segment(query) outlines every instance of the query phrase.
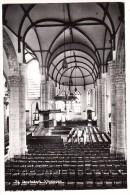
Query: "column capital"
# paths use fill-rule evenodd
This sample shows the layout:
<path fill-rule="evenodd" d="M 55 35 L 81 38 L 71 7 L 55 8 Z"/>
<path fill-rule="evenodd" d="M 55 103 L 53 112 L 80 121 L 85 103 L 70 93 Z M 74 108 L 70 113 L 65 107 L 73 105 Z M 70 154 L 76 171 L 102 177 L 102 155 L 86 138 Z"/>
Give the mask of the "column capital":
<path fill-rule="evenodd" d="M 118 83 L 125 83 L 125 74 L 121 73 L 120 74 L 116 74 L 115 77 L 115 82 Z"/>
<path fill-rule="evenodd" d="M 45 75 L 41 75 L 41 82 L 45 82 L 46 78 L 45 80 Z"/>
<path fill-rule="evenodd" d="M 14 76 L 10 76 L 8 77 L 8 81 L 10 85 L 11 86 L 19 86 L 19 85 L 21 78 L 20 76 L 16 76 L 12 75 Z"/>
<path fill-rule="evenodd" d="M 19 63 L 19 68 L 21 76 L 22 75 L 26 72 L 27 64 L 23 63 Z"/>
<path fill-rule="evenodd" d="M 102 78 L 102 81 L 101 81 L 104 85 L 106 82 L 106 78 Z"/>
<path fill-rule="evenodd" d="M 115 60 L 111 60 L 113 61 L 108 61 L 108 65 L 111 66 L 115 66 Z"/>
<path fill-rule="evenodd" d="M 108 62 L 109 68 L 109 73 L 110 75 L 114 75 L 115 73 L 116 66 L 115 65 L 115 61 L 113 60 L 114 61 L 110 61 Z"/>
<path fill-rule="evenodd" d="M 102 80 L 103 79 L 97 79 L 97 86 L 101 84 Z"/>
<path fill-rule="evenodd" d="M 104 78 L 100 79 L 97 79 L 97 86 L 101 85 L 106 83 L 106 79 Z"/>

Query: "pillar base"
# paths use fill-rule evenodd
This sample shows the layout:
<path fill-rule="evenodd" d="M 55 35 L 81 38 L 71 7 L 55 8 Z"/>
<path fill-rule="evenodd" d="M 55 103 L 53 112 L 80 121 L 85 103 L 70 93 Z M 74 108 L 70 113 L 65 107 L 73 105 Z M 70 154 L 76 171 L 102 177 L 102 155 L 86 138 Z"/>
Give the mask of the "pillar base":
<path fill-rule="evenodd" d="M 28 152 L 27 146 L 23 147 L 21 149 L 21 155 L 25 155 L 26 152 Z"/>
<path fill-rule="evenodd" d="M 20 155 L 21 153 L 20 149 L 17 149 L 13 150 L 9 148 L 8 154 L 8 158 L 12 158 L 16 155 Z"/>
<path fill-rule="evenodd" d="M 123 147 L 124 148 L 121 147 L 119 148 L 117 148 L 116 151 L 116 156 L 119 157 L 126 158 L 125 152 L 125 148 Z"/>
<path fill-rule="evenodd" d="M 116 154 L 116 147 L 111 146 L 110 151 L 111 154 Z"/>

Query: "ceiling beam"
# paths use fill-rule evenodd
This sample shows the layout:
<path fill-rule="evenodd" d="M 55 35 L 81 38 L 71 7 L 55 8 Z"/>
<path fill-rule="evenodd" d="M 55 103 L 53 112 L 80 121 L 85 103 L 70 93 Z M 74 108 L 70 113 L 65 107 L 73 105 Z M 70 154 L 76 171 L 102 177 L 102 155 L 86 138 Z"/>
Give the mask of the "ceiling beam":
<path fill-rule="evenodd" d="M 91 57 L 94 62 L 95 60 L 95 63 L 99 65 L 100 63 L 98 59 L 93 50 L 89 47 L 87 47 L 89 46 L 85 44 L 80 42 L 73 42 L 75 43 L 71 44 L 71 49 L 69 48 L 67 49 L 66 47 L 65 52 L 73 50 L 71 51 L 75 50 L 79 51 L 78 50 L 83 52 L 90 56 Z M 58 46 L 52 54 L 52 55 L 52 57 L 51 55 L 52 59 L 50 58 L 48 62 L 48 67 L 50 65 L 57 56 L 63 53 L 63 50 L 59 51 L 60 52 L 55 55 L 54 56 L 53 54 L 55 54 L 56 50 L 61 49 L 59 48 L 63 47 L 63 43 L 62 45 Z M 80 48 L 77 47 L 77 45 L 74 49 L 72 46 L 74 44 L 75 44 L 79 45 L 83 47 L 84 45 L 85 48 L 84 49 Z M 66 43 L 66 45 L 68 45 L 71 43 Z M 89 52 L 87 50 L 88 48 Z M 91 52 L 93 53 L 90 53 Z"/>
<path fill-rule="evenodd" d="M 97 3 L 102 9 L 108 18 L 111 24 L 112 30 L 113 31 L 112 34 L 115 35 L 115 28 L 111 17 L 109 13 L 105 7 L 104 7 L 102 3 Z"/>
<path fill-rule="evenodd" d="M 64 71 L 61 75 L 59 79 L 59 85 L 61 81 L 61 79 L 63 76 L 68 78 L 70 78 L 64 75 L 67 70 L 73 68 L 71 67 L 65 70 Z M 82 67 L 82 68 L 90 73 L 90 75 L 85 76 L 88 77 L 88 76 L 92 75 L 91 76 L 93 80 L 93 83 L 95 81 L 93 76 L 92 73 L 91 73 L 87 70 L 87 68 Z M 77 68 L 80 67 L 79 65 Z M 78 77 L 73 77 L 76 78 Z M 76 68 L 76 67 L 75 66 L 75 68 Z M 81 76 L 81 78 L 82 78 L 82 77 Z M 57 78 L 56 79 L 57 81 Z"/>
<path fill-rule="evenodd" d="M 8 7 L 8 5 L 3 4 L 2 8 L 3 12 L 2 18 L 3 16 L 2 20 L 3 18 L 3 23 L 4 25 L 7 24 L 6 15 Z"/>
<path fill-rule="evenodd" d="M 104 21 L 107 15 L 108 7 L 109 7 L 109 3 L 105 3 L 107 4 L 105 9 L 104 12 L 103 21 Z"/>
<path fill-rule="evenodd" d="M 33 51 L 31 47 L 30 49 L 30 47 L 25 41 L 21 40 L 26 47 L 27 48 L 33 53 L 39 63 L 39 60 L 35 53 Z M 5 26 L 18 38 L 18 35 L 6 24 Z"/>
<path fill-rule="evenodd" d="M 66 26 L 67 28 L 72 27 L 73 28 L 75 26 L 92 26 L 99 25 L 103 25 L 101 22 L 97 23 L 92 23 L 94 22 L 90 23 L 80 23 L 74 24 L 71 22 L 68 23 L 67 21 L 65 24 L 41 24 L 35 25 L 36 28 L 49 27 L 62 27 Z"/>
<path fill-rule="evenodd" d="M 97 72 L 95 73 L 98 73 L 96 68 L 95 67 L 93 63 L 92 65 L 92 63 L 89 59 L 82 56 L 80 56 L 76 55 L 77 58 L 79 58 L 83 59 L 87 61 L 93 66 L 95 71 Z M 53 70 L 54 72 L 56 67 L 57 68 L 59 64 L 64 60 L 62 58 L 55 66 L 54 70 Z M 66 56 L 66 60 L 73 57 L 75 56 L 68 56 L 67 58 Z M 48 69 L 48 73 L 50 68 L 50 66 Z M 73 62 L 73 61 L 72 60 L 72 62 Z"/>
<path fill-rule="evenodd" d="M 70 12 L 70 8 L 68 2 L 67 4 L 67 8 L 69 21 L 70 25 L 72 23 Z M 74 42 L 74 40 L 72 28 L 70 28 L 70 33 L 72 38 L 72 42 Z M 70 27 L 71 27 L 72 26 L 70 26 Z"/>
<path fill-rule="evenodd" d="M 82 75 L 84 83 L 84 88 L 85 86 L 85 78 L 82 71 L 80 67 L 77 68 L 80 70 L 80 71 Z"/>
<path fill-rule="evenodd" d="M 34 29 L 34 31 L 36 35 L 38 42 L 40 50 L 42 50 L 42 49 L 39 37 L 36 29 Z M 33 22 L 30 16 L 28 14 L 27 16 L 32 26 Z M 42 52 L 40 52 L 41 56 L 41 61 L 43 66 L 43 61 Z M 26 15 L 26 11 L 25 8 L 21 5 L 21 7 L 23 10 Z M 43 73 L 43 68 L 42 70 L 42 75 Z M 24 52 L 23 55 L 24 57 Z"/>
<path fill-rule="evenodd" d="M 34 26 L 42 22 L 52 21 L 53 22 L 57 22 L 62 24 L 65 25 L 65 23 L 63 21 L 55 19 L 47 18 L 45 19 L 41 19 L 35 22 L 28 27 L 25 32 L 23 36 L 23 40 L 25 40 L 25 38 L 29 30 Z M 111 36 L 111 32 L 107 25 L 102 21 L 96 18 L 90 18 L 92 17 L 88 18 L 80 19 L 76 21 L 73 23 L 75 27 L 77 24 L 81 24 L 79 22 L 87 21 L 91 20 L 101 23 L 99 24 L 103 24 L 107 29 L 108 27 L 109 34 L 110 32 L 110 38 Z M 47 65 L 47 60 L 46 63 Z M 79 29 L 78 30 L 79 32 Z M 92 44 L 92 41 L 91 42 Z"/>
<path fill-rule="evenodd" d="M 85 69 L 91 74 L 94 73 L 95 79 L 97 75 L 95 73 L 92 68 L 87 63 L 81 62 L 80 61 L 76 61 L 76 62 L 86 65 L 86 68 L 83 67 L 81 66 L 80 67 L 84 68 Z M 62 67 L 58 71 L 56 76 L 56 80 L 57 80 L 58 74 L 60 74 L 60 72 L 63 68 Z M 87 69 L 88 66 L 93 71 L 91 72 Z M 75 61 L 69 63 L 68 64 L 75 63 Z M 74 67 L 71 67 L 67 69 L 67 70 Z M 54 75 L 54 70 L 52 76 Z M 79 66 L 79 65 L 78 65 Z M 52 78 L 53 78 L 53 77 Z"/>
<path fill-rule="evenodd" d="M 104 41 L 103 46 L 104 47 L 103 52 L 103 64 L 106 64 L 105 63 L 105 49 L 106 39 L 107 33 L 107 29 L 105 29 Z M 103 74 L 104 72 L 104 65 L 103 66 Z"/>
<path fill-rule="evenodd" d="M 77 61 L 79 63 L 80 63 L 88 67 L 92 70 L 92 73 L 94 73 L 95 79 L 98 74 L 97 70 L 95 75 L 95 73 L 93 67 L 90 67 L 87 63 L 78 61 L 77 60 L 76 63 Z M 62 71 L 62 66 L 58 71 L 57 66 L 54 66 L 54 63 L 53 66 L 55 67 L 53 71 L 52 75 L 52 79 L 55 71 L 56 69 L 57 71 L 56 80 L 59 73 L 60 74 L 61 69 Z M 69 61 L 68 65 L 72 63 L 75 63 L 75 62 L 75 61 L 74 61 L 70 62 Z M 73 67 L 74 67 L 74 66 L 73 65 Z M 81 65 L 81 67 L 82 67 L 82 66 Z"/>
<path fill-rule="evenodd" d="M 36 4 L 32 4 L 26 11 L 24 8 L 24 14 L 20 23 L 18 31 L 18 53 L 22 52 L 21 51 L 20 40 L 21 42 L 21 32 L 23 24 L 26 18 L 29 14 L 32 9 Z"/>
<path fill-rule="evenodd" d="M 65 28 L 61 30 L 55 37 L 50 45 L 49 49 L 47 50 L 51 51 L 51 49 L 55 42 L 58 38 L 64 31 L 66 28 L 67 30 L 67 27 L 63 27 Z M 47 60 L 48 60 L 49 53 L 47 53 L 45 60 L 45 64 L 47 64 Z"/>
<path fill-rule="evenodd" d="M 83 62 L 81 62 L 79 61 L 80 63 L 86 64 L 88 67 L 89 65 Z M 83 53 L 87 53 L 85 51 L 82 51 Z M 79 51 L 81 51 L 80 49 Z M 70 63 L 72 63 L 71 61 Z M 78 50 L 75 50 L 78 51 Z M 98 69 L 99 69 L 99 66 Z M 91 69 L 91 67 L 90 68 Z M 74 62 L 74 61 L 73 61 Z M 51 63 L 52 64 L 52 63 Z M 69 64 L 69 63 L 68 64 Z M 97 71 L 96 72 L 97 72 Z M 98 74 L 98 73 L 97 74 Z"/>
<path fill-rule="evenodd" d="M 111 50 L 111 48 L 109 47 L 107 48 L 97 48 L 97 50 Z"/>
<path fill-rule="evenodd" d="M 87 34 L 86 34 L 80 29 L 76 27 L 75 28 L 76 30 L 82 34 L 85 38 L 89 40 L 90 44 L 91 43 L 95 50 L 95 54 L 97 50 L 97 55 L 95 55 L 98 61 L 98 63 L 101 63 L 101 60 L 100 55 L 97 49 L 95 44 L 94 43 L 90 38 L 90 36 L 89 38 Z M 98 59 L 99 56 L 99 61 Z M 98 58 L 97 56 L 98 54 Z"/>

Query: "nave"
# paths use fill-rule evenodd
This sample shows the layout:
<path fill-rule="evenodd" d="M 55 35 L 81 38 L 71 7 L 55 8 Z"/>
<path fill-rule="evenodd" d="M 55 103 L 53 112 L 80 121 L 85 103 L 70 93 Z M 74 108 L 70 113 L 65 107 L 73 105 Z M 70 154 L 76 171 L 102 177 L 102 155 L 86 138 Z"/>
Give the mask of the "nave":
<path fill-rule="evenodd" d="M 30 190 L 69 190 L 102 189 L 108 189 L 127 188 L 127 165 L 125 160 L 121 157 L 114 154 L 110 154 L 110 142 L 109 135 L 104 133 L 99 133 L 98 128 L 92 127 L 86 127 L 89 137 L 87 137 L 87 141 L 85 144 L 82 142 L 78 143 L 77 140 L 75 143 L 67 142 L 63 142 L 63 139 L 59 136 L 28 136 L 27 142 L 28 146 L 28 152 L 24 155 L 16 155 L 11 159 L 6 161 L 5 166 L 5 187 L 6 191 L 11 190 L 9 191 L 23 190 L 21 191 Z"/>
<path fill-rule="evenodd" d="M 125 31 L 126 27 L 125 14 L 126 4 L 122 2 L 86 2 L 82 3 L 74 3 L 69 2 L 63 3 L 9 4 L 5 3 L 2 5 L 3 37 L 3 71 L 1 76 L 3 76 L 3 111 L 4 127 L 3 125 L 5 151 L 4 155 L 5 169 L 5 191 L 11 191 L 40 190 L 96 189 L 118 189 L 127 188 L 127 139 L 127 116 L 126 109 L 127 105 L 126 96 L 126 69 L 125 44 L 126 40 Z"/>

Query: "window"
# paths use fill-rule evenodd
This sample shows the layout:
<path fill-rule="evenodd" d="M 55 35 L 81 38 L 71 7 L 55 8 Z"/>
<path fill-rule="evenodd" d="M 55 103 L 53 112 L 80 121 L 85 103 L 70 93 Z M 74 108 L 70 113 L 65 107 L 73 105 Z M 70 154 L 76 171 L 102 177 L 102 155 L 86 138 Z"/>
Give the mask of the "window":
<path fill-rule="evenodd" d="M 40 78 L 39 65 L 37 60 L 33 60 L 28 63 L 27 72 L 27 86 L 28 98 L 34 98 L 32 99 L 40 97 Z"/>
<path fill-rule="evenodd" d="M 80 104 L 81 100 L 81 95 L 79 91 L 77 91 L 73 94 L 77 97 L 76 101 L 73 101 L 73 112 L 76 114 L 81 114 L 81 102 Z"/>
<path fill-rule="evenodd" d="M 87 93 L 87 104 L 88 106 L 92 106 L 92 89 L 89 89 Z"/>

